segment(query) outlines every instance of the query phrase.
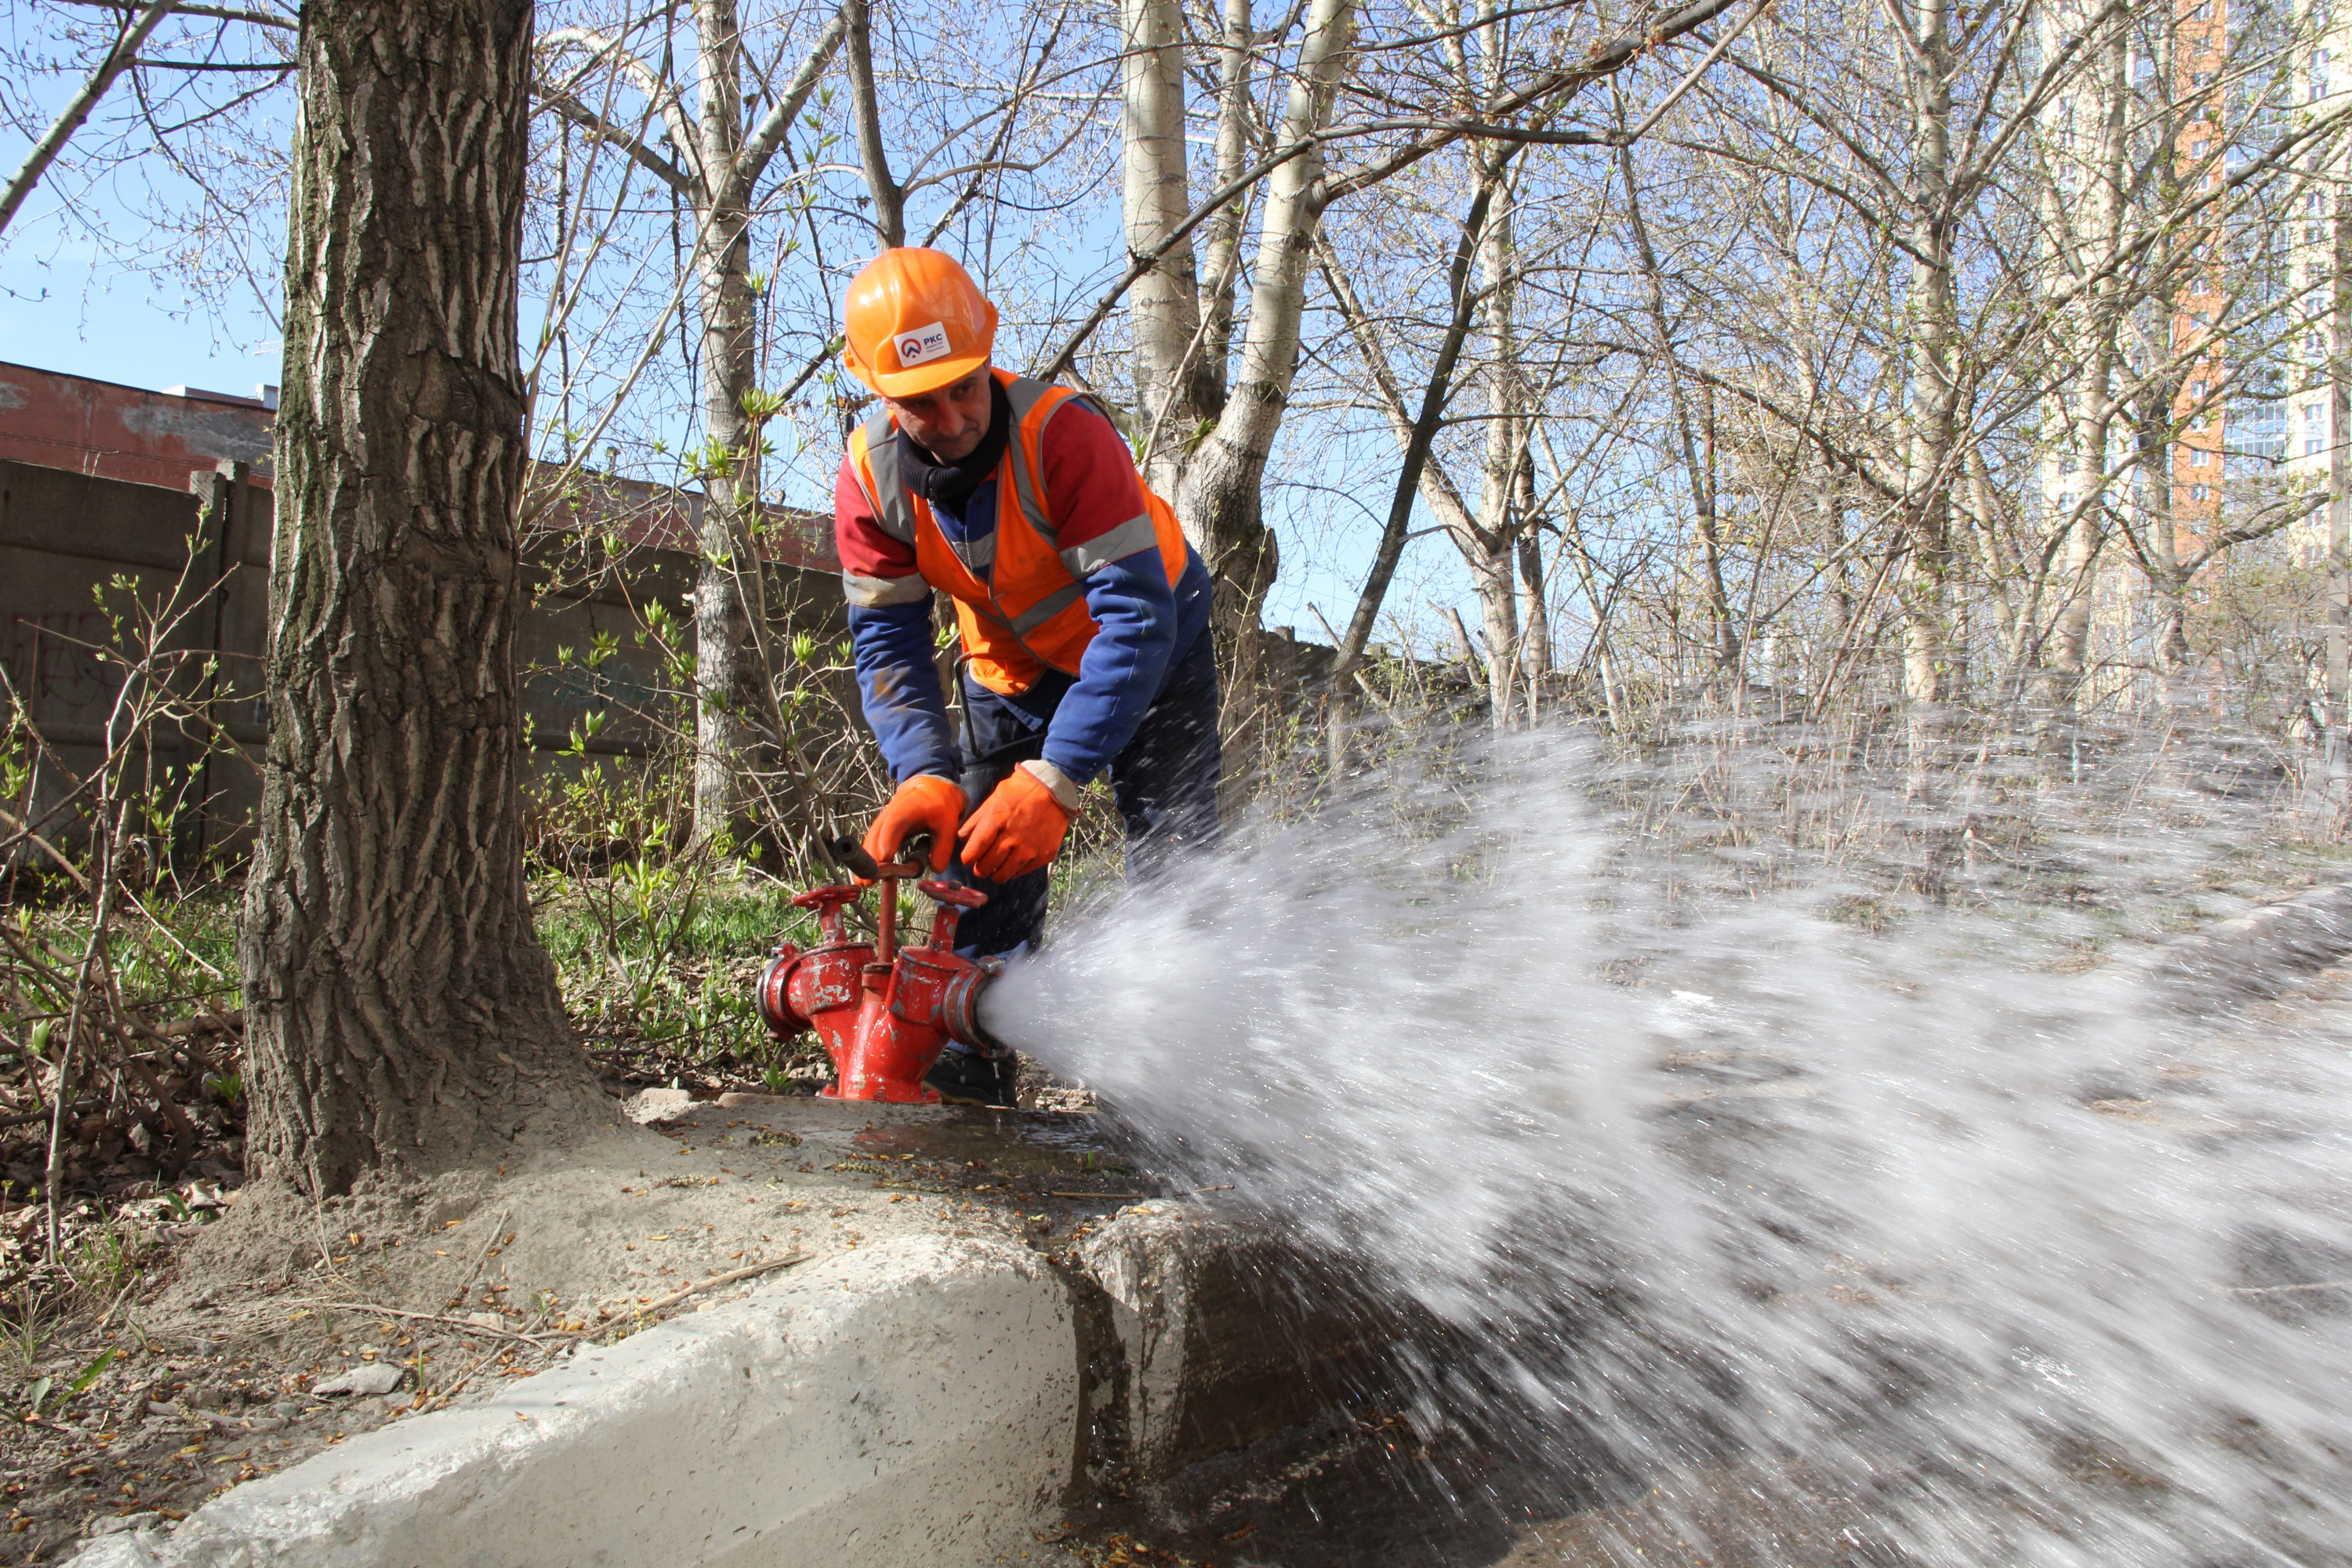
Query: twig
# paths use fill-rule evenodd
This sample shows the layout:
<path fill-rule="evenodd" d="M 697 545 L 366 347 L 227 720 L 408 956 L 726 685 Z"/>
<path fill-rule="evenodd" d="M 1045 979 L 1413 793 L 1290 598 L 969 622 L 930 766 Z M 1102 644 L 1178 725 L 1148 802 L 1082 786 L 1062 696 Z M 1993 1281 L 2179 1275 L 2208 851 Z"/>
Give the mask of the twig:
<path fill-rule="evenodd" d="M 37 1110 L 18 1113 L 0 1118 L 0 1129 L 10 1128 L 48 1119 L 51 1113 L 50 1109 L 45 1108 Z M 81 1114 L 98 1109 L 105 1103 L 102 1097 L 86 1099 L 73 1102 L 68 1109 L 69 1114 Z"/>
<path fill-rule="evenodd" d="M 469 1294 L 473 1284 L 491 1248 L 498 1245 L 499 1238 L 511 1216 L 511 1209 L 501 1211 L 477 1256 L 468 1268 L 460 1294 Z"/>
<path fill-rule="evenodd" d="M 97 1331 L 103 1332 L 141 1281 L 139 1278 L 135 1277 L 125 1284 L 97 1325 Z"/>
<path fill-rule="evenodd" d="M 420 1414 L 428 1408 L 446 1406 L 457 1392 L 462 1389 L 470 1378 L 499 1352 L 498 1348 L 494 1346 L 439 1393 L 419 1402 L 415 1412 Z"/>
<path fill-rule="evenodd" d="M 698 1292 L 808 1260 L 814 1254 L 804 1250 L 719 1275 L 687 1286 L 640 1308 L 639 1316 L 649 1315 L 675 1305 Z"/>
<path fill-rule="evenodd" d="M 446 1314 L 400 1309 L 350 1300 L 321 1298 L 288 1298 L 270 1304 L 274 1306 L 301 1306 L 346 1310 L 361 1315 L 378 1315 L 450 1324 L 466 1332 L 499 1336 L 537 1345 L 560 1341 L 563 1336 L 538 1336 L 503 1328 L 492 1328 Z"/>

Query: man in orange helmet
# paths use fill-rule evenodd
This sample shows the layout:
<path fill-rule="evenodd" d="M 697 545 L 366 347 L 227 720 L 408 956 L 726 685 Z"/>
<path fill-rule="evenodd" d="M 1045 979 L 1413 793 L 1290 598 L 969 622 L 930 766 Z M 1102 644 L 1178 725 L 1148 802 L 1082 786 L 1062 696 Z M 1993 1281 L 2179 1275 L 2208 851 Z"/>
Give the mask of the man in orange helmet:
<path fill-rule="evenodd" d="M 1034 942 L 1045 916 L 1049 872 L 1089 780 L 1107 772 L 1126 827 L 1130 879 L 1150 876 L 1176 850 L 1215 841 L 1219 697 L 1208 625 L 1211 580 L 1166 503 L 1147 488 L 1120 434 L 1088 398 L 991 367 L 996 310 L 958 263 L 937 250 L 887 250 L 858 273 L 847 295 L 845 362 L 881 407 L 853 437 L 835 484 L 836 530 L 863 704 L 898 787 L 863 841 L 877 859 L 897 859 L 915 835 L 929 834 L 929 863 L 987 892 L 990 901 L 960 926 L 968 955 L 1010 954 Z M 927 1080 L 950 1100 L 1011 1104 L 1012 1060 L 950 1049 Z M 933 658 L 932 590 L 953 599 L 961 633 L 961 732 L 951 726 Z"/>

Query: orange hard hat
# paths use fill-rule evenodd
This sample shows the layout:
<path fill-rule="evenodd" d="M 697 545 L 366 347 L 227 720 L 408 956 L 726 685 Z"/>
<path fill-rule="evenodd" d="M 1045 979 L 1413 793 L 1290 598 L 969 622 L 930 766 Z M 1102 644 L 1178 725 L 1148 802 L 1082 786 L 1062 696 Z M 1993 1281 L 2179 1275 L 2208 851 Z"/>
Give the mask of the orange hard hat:
<path fill-rule="evenodd" d="M 942 252 L 922 247 L 888 248 L 861 270 L 851 283 L 845 308 L 845 363 L 865 384 L 887 397 L 912 396 L 944 386 L 989 363 L 998 313 L 960 264 Z"/>

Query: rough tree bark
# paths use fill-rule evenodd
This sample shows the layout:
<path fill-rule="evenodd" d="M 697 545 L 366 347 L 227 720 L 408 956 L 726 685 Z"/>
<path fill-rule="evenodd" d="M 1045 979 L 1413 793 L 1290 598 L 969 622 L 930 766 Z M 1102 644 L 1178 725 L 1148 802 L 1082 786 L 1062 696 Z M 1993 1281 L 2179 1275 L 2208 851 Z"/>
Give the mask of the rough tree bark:
<path fill-rule="evenodd" d="M 514 516 L 526 450 L 516 310 L 533 11 L 528 0 L 350 0 L 304 10 L 289 238 L 283 389 L 278 425 L 278 532 L 272 569 L 267 778 L 242 942 L 257 1166 L 314 1199 L 346 1192 L 373 1172 L 429 1172 L 499 1153 L 528 1124 L 580 1115 L 601 1103 L 531 925 L 516 785 L 520 719 L 514 640 L 520 597 Z"/>

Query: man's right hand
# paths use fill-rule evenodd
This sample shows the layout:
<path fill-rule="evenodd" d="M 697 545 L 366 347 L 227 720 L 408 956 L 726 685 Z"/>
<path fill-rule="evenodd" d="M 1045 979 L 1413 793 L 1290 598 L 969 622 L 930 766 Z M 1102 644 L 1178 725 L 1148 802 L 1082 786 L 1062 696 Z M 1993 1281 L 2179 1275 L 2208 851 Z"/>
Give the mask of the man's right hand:
<path fill-rule="evenodd" d="M 862 843 L 863 849 L 877 862 L 897 861 L 908 840 L 919 833 L 929 832 L 929 866 L 933 874 L 944 871 L 950 863 L 964 803 L 962 790 L 954 781 L 935 774 L 919 774 L 903 782 L 872 824 Z"/>

